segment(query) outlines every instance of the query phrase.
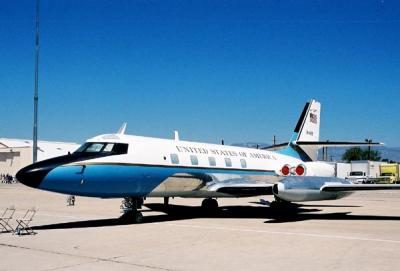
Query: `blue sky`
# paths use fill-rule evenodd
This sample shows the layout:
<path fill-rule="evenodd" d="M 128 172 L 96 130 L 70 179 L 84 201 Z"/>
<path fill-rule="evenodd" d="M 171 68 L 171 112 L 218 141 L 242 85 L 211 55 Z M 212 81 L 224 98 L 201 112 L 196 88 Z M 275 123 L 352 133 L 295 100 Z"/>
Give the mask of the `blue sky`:
<path fill-rule="evenodd" d="M 400 132 L 400 7 L 399 1 L 215 1 L 163 1 L 41 0 L 40 81 L 39 139 L 81 142 L 94 135 L 116 131 L 124 120 L 128 122 L 128 133 L 160 137 L 172 137 L 174 128 L 179 130 L 182 139 L 210 142 L 219 142 L 222 137 L 227 143 L 252 142 L 270 143 L 274 134 L 280 143 L 289 139 L 305 102 L 314 97 L 322 103 L 321 139 L 340 140 L 363 140 L 367 138 L 385 142 L 389 146 L 397 146 Z M 35 1 L 0 0 L 0 137 L 32 138 L 34 70 Z"/>

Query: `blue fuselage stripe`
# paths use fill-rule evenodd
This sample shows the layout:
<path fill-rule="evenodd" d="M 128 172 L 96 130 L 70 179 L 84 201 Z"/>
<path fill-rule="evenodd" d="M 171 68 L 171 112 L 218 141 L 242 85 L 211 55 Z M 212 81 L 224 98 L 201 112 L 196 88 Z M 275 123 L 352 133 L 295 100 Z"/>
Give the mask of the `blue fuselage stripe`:
<path fill-rule="evenodd" d="M 183 173 L 195 175 L 216 174 L 237 174 L 238 176 L 255 175 L 271 175 L 276 174 L 272 171 L 247 170 L 233 169 L 195 168 L 185 167 L 148 166 L 142 165 L 115 164 L 87 164 L 83 169 L 83 165 L 74 165 L 57 167 L 48 173 L 38 188 L 46 190 L 69 194 L 99 197 L 115 197 L 138 196 L 145 196 L 161 183 L 169 177 L 178 173 Z"/>

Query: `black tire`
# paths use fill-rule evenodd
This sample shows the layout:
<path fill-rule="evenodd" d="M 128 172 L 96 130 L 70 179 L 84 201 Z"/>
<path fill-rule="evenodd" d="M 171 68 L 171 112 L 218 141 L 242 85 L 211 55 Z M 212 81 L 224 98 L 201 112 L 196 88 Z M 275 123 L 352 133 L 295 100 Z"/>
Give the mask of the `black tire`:
<path fill-rule="evenodd" d="M 297 205 L 290 202 L 279 199 L 277 200 L 275 200 L 270 203 L 270 208 L 274 210 L 279 210 L 286 209 L 284 210 L 296 208 Z"/>
<path fill-rule="evenodd" d="M 208 198 L 203 200 L 201 205 L 204 210 L 213 210 L 213 211 L 218 209 L 218 204 L 217 200 L 210 198 Z"/>
<path fill-rule="evenodd" d="M 134 218 L 134 222 L 138 224 L 143 222 L 143 216 L 141 212 L 135 212 L 137 213 L 133 214 Z"/>

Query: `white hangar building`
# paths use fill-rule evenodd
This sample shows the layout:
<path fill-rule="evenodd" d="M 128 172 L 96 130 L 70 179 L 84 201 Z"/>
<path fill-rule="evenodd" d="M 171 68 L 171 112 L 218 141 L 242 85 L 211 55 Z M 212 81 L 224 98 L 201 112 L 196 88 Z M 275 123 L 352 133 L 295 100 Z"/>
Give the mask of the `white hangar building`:
<path fill-rule="evenodd" d="M 17 173 L 17 171 L 23 167 L 33 163 L 33 140 L 14 139 L 0 138 L 0 174 L 9 174 L 13 176 Z M 76 150 L 80 145 L 75 143 L 63 142 L 42 141 L 38 141 L 38 151 L 37 156 L 39 161 L 67 154 Z"/>

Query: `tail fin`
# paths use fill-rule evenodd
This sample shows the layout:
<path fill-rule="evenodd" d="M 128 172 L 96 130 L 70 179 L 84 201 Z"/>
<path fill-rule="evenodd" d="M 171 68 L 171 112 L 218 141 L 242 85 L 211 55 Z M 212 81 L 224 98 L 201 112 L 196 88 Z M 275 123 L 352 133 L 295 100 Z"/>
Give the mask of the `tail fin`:
<path fill-rule="evenodd" d="M 303 145 L 301 146 L 297 144 L 298 141 L 303 142 L 319 142 L 320 132 L 320 116 L 321 104 L 317 101 L 313 99 L 305 105 L 300 117 L 295 128 L 291 139 L 286 148 L 279 151 L 281 153 L 295 157 L 303 160 L 304 161 L 314 161 L 317 159 L 319 146 L 313 145 Z"/>
<path fill-rule="evenodd" d="M 365 146 L 383 145 L 383 143 L 367 141 L 368 142 L 356 142 L 322 141 L 324 142 L 319 141 L 320 133 L 320 118 L 321 104 L 314 99 L 309 102 L 307 102 L 303 110 L 295 128 L 290 142 L 264 148 L 265 149 L 273 150 L 283 154 L 298 158 L 304 161 L 313 161 L 317 160 L 318 154 L 318 149 L 322 147 L 346 147 L 367 145 Z"/>
<path fill-rule="evenodd" d="M 321 104 L 314 99 L 309 102 L 307 102 L 299 119 L 294 131 L 291 141 L 319 141 L 320 131 L 320 116 Z"/>

